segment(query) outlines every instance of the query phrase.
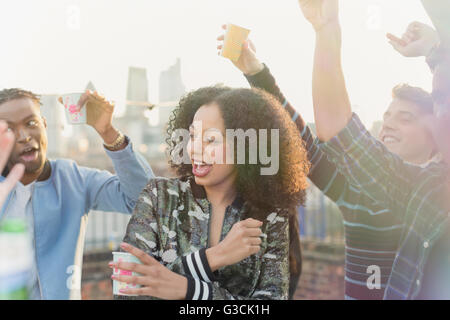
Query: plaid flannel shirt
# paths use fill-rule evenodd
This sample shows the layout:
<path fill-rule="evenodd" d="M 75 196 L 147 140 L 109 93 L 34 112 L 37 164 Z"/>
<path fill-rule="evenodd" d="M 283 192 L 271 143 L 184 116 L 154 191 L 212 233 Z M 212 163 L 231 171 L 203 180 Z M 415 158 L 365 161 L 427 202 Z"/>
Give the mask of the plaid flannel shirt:
<path fill-rule="evenodd" d="M 406 163 L 397 156 L 389 152 L 383 144 L 370 135 L 355 113 L 351 120 L 339 134 L 327 142 L 320 144 L 321 148 L 347 178 L 349 182 L 375 201 L 382 203 L 393 212 L 397 212 L 404 223 L 400 245 L 398 249 L 384 295 L 384 299 L 414 299 L 420 291 L 424 267 L 432 247 L 436 240 L 441 236 L 446 224 L 450 223 L 447 194 L 448 167 L 443 163 L 431 163 L 425 168 Z"/>
<path fill-rule="evenodd" d="M 404 225 L 396 213 L 385 207 L 383 203 L 375 201 L 349 183 L 344 175 L 340 173 L 335 164 L 331 162 L 319 147 L 319 141 L 297 111 L 283 95 L 268 67 L 264 64 L 264 70 L 252 76 L 245 75 L 251 86 L 260 88 L 275 96 L 282 104 L 297 127 L 305 144 L 311 166 L 309 173 L 309 178 L 314 185 L 339 207 L 343 217 L 345 236 L 345 299 L 355 300 L 364 299 L 382 299 L 390 275 L 392 271 L 392 266 L 399 246 L 401 234 Z M 367 281 L 372 275 L 369 268 L 374 265 L 378 266 L 380 278 L 379 287 L 369 288 Z"/>

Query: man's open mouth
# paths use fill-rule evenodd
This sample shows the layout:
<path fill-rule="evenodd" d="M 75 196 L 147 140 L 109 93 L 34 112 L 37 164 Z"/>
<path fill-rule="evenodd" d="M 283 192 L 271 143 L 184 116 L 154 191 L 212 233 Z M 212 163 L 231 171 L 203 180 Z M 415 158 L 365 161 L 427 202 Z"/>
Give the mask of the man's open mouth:
<path fill-rule="evenodd" d="M 27 149 L 26 147 L 20 155 L 20 159 L 24 162 L 31 162 L 37 160 L 39 152 L 39 148 L 29 147 Z"/>

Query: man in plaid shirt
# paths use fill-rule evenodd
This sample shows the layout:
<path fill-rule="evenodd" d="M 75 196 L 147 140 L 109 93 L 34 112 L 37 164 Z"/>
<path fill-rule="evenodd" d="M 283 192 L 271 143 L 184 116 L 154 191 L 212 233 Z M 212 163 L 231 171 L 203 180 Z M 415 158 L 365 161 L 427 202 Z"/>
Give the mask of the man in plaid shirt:
<path fill-rule="evenodd" d="M 382 203 L 392 212 L 396 213 L 397 224 L 402 225 L 401 237 L 384 294 L 384 299 L 450 299 L 450 226 L 448 180 L 448 167 L 445 162 L 431 163 L 425 168 L 406 163 L 397 156 L 389 152 L 384 145 L 371 136 L 364 127 L 356 114 L 352 113 L 341 65 L 341 31 L 339 21 L 337 0 L 298 0 L 305 17 L 312 23 L 316 33 L 316 46 L 313 76 L 313 91 L 314 111 L 318 138 L 322 141 L 321 148 L 346 178 L 348 182 L 377 202 Z M 448 95 L 448 70 L 441 62 L 441 67 L 436 69 L 433 90 L 434 98 L 438 92 L 441 106 L 449 103 Z M 436 136 L 443 155 L 447 157 L 448 135 L 442 139 L 442 133 Z M 436 129 L 449 130 L 441 118 L 437 123 Z"/>

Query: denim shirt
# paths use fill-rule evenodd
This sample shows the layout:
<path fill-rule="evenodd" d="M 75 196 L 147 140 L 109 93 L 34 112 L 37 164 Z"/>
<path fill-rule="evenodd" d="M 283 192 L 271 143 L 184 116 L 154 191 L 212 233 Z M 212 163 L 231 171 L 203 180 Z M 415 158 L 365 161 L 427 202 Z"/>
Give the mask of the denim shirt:
<path fill-rule="evenodd" d="M 113 163 L 117 176 L 109 172 L 78 166 L 74 161 L 61 159 L 57 160 L 50 160 L 51 168 L 51 175 L 46 181 L 36 181 L 32 197 L 32 204 L 34 219 L 34 237 L 38 278 L 42 299 L 64 300 L 70 297 L 78 297 L 81 283 L 81 260 L 84 229 L 84 223 L 90 210 L 110 211 L 130 214 L 133 210 L 141 190 L 146 186 L 148 180 L 154 176 L 150 166 L 141 156 L 134 152 L 130 142 L 125 149 L 113 152 L 106 150 Z M 0 211 L 0 220 L 10 204 L 11 193 Z M 1 175 L 0 181 L 6 179 Z"/>

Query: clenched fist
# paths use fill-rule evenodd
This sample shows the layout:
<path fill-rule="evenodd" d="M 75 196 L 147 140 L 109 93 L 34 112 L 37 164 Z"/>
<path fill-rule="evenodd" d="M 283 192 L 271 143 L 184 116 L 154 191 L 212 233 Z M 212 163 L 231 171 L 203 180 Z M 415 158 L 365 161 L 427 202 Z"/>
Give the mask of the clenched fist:
<path fill-rule="evenodd" d="M 260 249 L 262 231 L 261 230 L 262 222 L 251 218 L 235 223 L 224 239 L 215 246 L 206 250 L 206 253 L 210 267 L 213 272 L 220 268 L 228 265 L 232 265 L 241 261 L 251 255 L 258 253 Z"/>
<path fill-rule="evenodd" d="M 339 21 L 339 7 L 338 0 L 298 0 L 301 9 L 306 19 L 312 24 L 314 29 L 318 31 L 325 25 Z"/>

